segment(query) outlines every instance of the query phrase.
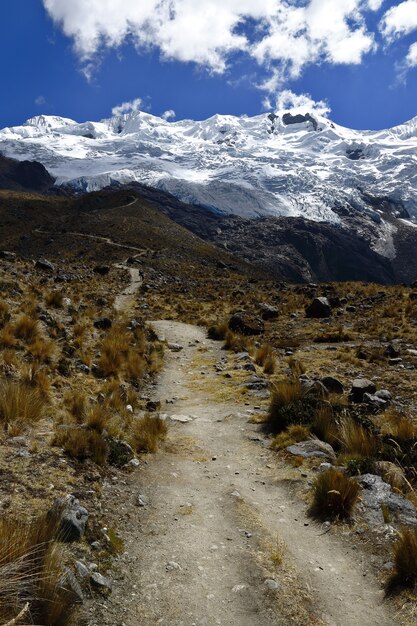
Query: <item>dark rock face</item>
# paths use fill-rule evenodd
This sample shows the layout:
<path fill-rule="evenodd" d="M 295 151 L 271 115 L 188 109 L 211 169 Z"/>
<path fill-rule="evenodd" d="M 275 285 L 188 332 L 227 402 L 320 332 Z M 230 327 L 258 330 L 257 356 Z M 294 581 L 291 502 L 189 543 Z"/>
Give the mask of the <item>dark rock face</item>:
<path fill-rule="evenodd" d="M 236 333 L 248 336 L 254 336 L 261 335 L 265 329 L 264 325 L 263 320 L 256 316 L 245 312 L 240 312 L 242 313 L 237 313 L 230 318 L 228 325 L 230 330 Z"/>
<path fill-rule="evenodd" d="M 326 318 L 331 316 L 332 310 L 328 299 L 323 297 L 319 297 L 314 299 L 310 305 L 306 307 L 306 317 L 311 318 Z"/>
<path fill-rule="evenodd" d="M 30 191 L 43 193 L 53 187 L 55 179 L 51 177 L 47 170 L 42 164 L 35 161 L 19 161 L 0 156 L 0 189 L 9 189 L 17 191 Z"/>
<path fill-rule="evenodd" d="M 311 122 L 315 131 L 317 130 L 318 126 L 317 121 L 308 113 L 305 115 L 300 114 L 292 115 L 291 113 L 287 113 L 283 115 L 282 121 L 286 125 L 297 124 L 307 122 Z"/>

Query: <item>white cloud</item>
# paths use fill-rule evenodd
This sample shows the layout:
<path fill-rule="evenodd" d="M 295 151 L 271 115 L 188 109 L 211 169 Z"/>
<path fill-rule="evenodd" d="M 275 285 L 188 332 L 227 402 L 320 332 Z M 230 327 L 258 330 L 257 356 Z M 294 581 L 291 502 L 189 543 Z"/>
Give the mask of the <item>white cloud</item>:
<path fill-rule="evenodd" d="M 40 95 L 35 100 L 35 104 L 38 106 L 43 106 L 47 104 L 47 102 L 44 96 Z"/>
<path fill-rule="evenodd" d="M 417 29 L 417 0 L 406 0 L 388 10 L 384 15 L 381 21 L 380 28 L 383 35 L 390 41 L 391 41 L 398 37 L 406 35 Z"/>
<path fill-rule="evenodd" d="M 273 102 L 270 98 L 266 98 L 264 101 L 265 108 L 279 111 L 292 110 L 300 113 L 315 112 L 318 114 L 326 117 L 331 111 L 327 101 L 324 100 L 316 101 L 312 98 L 310 94 L 297 94 L 287 88 L 276 95 Z"/>
<path fill-rule="evenodd" d="M 417 67 L 417 41 L 410 46 L 405 62 L 408 67 L 408 68 L 412 68 Z"/>
<path fill-rule="evenodd" d="M 176 114 L 174 110 L 171 109 L 166 111 L 161 115 L 162 119 L 163 119 L 167 121 L 176 117 Z"/>
<path fill-rule="evenodd" d="M 143 105 L 143 101 L 141 98 L 137 98 L 129 102 L 125 102 L 116 106 L 112 110 L 112 115 L 117 117 L 126 114 L 136 111 L 140 110 Z"/>
<path fill-rule="evenodd" d="M 97 61 L 97 55 L 106 48 L 116 48 L 130 39 L 140 51 L 152 48 L 159 48 L 162 58 L 197 63 L 212 72 L 223 73 L 227 68 L 233 51 L 245 53 L 271 72 L 272 81 L 269 87 L 273 92 L 282 79 L 297 77 L 308 64 L 324 61 L 335 64 L 357 64 L 375 48 L 374 35 L 368 31 L 365 21 L 366 13 L 380 8 L 382 0 L 232 0 L 87 0 L 42 0 L 50 16 L 74 42 L 75 51 L 84 65 L 84 72 L 91 79 L 91 69 Z M 255 28 L 243 28 L 249 19 Z"/>

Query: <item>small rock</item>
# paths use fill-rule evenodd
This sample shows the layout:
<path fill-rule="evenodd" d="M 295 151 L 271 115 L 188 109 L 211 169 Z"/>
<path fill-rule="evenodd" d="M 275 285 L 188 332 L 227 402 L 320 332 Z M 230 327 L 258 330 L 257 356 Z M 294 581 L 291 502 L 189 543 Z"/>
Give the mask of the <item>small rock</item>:
<path fill-rule="evenodd" d="M 174 570 L 180 571 L 182 570 L 181 566 L 178 563 L 174 561 L 171 561 L 167 563 L 166 567 L 166 571 L 176 571 Z"/>
<path fill-rule="evenodd" d="M 193 421 L 193 418 L 189 416 L 185 415 L 175 414 L 170 416 L 171 421 L 182 423 L 187 423 Z"/>
<path fill-rule="evenodd" d="M 330 444 L 321 441 L 317 439 L 311 439 L 306 441 L 297 443 L 287 447 L 287 451 L 295 456 L 300 456 L 304 458 L 325 458 L 331 460 L 335 460 L 336 458 L 335 452 Z"/>
<path fill-rule="evenodd" d="M 107 330 L 111 328 L 112 326 L 112 321 L 110 318 L 106 317 L 100 317 L 102 318 L 97 318 L 93 323 L 94 327 L 101 330 Z"/>
<path fill-rule="evenodd" d="M 177 343 L 174 343 L 168 342 L 167 346 L 169 347 L 167 348 L 173 352 L 179 352 L 183 350 L 183 346 Z"/>
<path fill-rule="evenodd" d="M 112 583 L 109 578 L 102 575 L 95 571 L 90 577 L 90 582 L 92 586 L 101 591 L 107 592 L 111 592 L 112 588 Z"/>
<path fill-rule="evenodd" d="M 136 502 L 137 506 L 142 507 L 142 508 L 148 506 L 149 502 L 146 496 L 142 495 L 139 495 L 137 498 Z"/>
<path fill-rule="evenodd" d="M 81 561 L 76 561 L 75 564 L 77 576 L 82 579 L 87 577 L 90 575 L 90 571 L 86 565 Z"/>
<path fill-rule="evenodd" d="M 54 265 L 49 261 L 47 259 L 41 258 L 42 259 L 38 259 L 35 263 L 35 268 L 53 272 L 55 269 Z"/>
<path fill-rule="evenodd" d="M 279 590 L 281 586 L 278 582 L 272 579 L 266 579 L 264 582 L 265 585 L 271 590 Z"/>
<path fill-rule="evenodd" d="M 161 408 L 161 402 L 158 400 L 149 400 L 146 404 L 146 410 L 150 412 L 155 412 L 160 410 Z"/>

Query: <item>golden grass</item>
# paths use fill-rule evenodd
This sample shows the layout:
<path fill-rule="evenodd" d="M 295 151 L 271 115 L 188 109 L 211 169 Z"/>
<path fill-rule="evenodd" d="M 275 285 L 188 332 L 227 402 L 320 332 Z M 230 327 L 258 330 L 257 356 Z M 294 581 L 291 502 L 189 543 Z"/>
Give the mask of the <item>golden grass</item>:
<path fill-rule="evenodd" d="M 13 428 L 13 434 L 20 432 L 29 427 L 33 427 L 44 415 L 46 404 L 45 400 L 36 388 L 34 389 L 20 382 L 10 381 L 4 381 L 0 383 L 0 422 L 9 433 Z"/>
<path fill-rule="evenodd" d="M 56 290 L 56 289 L 49 292 L 45 295 L 45 302 L 48 307 L 57 308 L 62 308 L 63 304 L 64 295 L 62 290 Z"/>
<path fill-rule="evenodd" d="M 271 448 L 276 450 L 280 450 L 299 442 L 308 440 L 311 435 L 310 429 L 305 426 L 301 425 L 291 425 L 283 432 L 277 435 L 273 440 L 271 444 Z"/>
<path fill-rule="evenodd" d="M 319 475 L 314 482 L 313 487 L 313 501 L 308 513 L 314 518 L 323 520 L 332 519 L 346 519 L 350 517 L 354 506 L 358 499 L 360 490 L 358 483 L 338 470 L 334 469 L 329 469 Z"/>
<path fill-rule="evenodd" d="M 315 413 L 312 428 L 316 436 L 323 441 L 333 446 L 334 446 L 340 443 L 340 437 L 338 425 L 335 419 L 333 410 L 331 404 L 323 403 L 318 408 Z"/>
<path fill-rule="evenodd" d="M 146 415 L 133 421 L 130 437 L 130 442 L 132 446 L 137 453 L 152 453 L 156 452 L 161 441 L 165 439 L 168 429 L 166 422 L 157 416 L 153 417 L 149 415 Z"/>
<path fill-rule="evenodd" d="M 64 553 L 55 540 L 56 521 L 43 516 L 29 524 L 23 524 L 13 519 L 0 519 L 0 619 L 3 623 L 13 620 L 28 603 L 31 623 L 41 626 L 68 626 L 74 623 L 75 596 L 65 589 L 63 583 L 65 567 Z"/>
<path fill-rule="evenodd" d="M 413 588 L 417 585 L 417 529 L 408 529 L 404 528 L 401 532 L 393 548 L 395 568 L 393 574 L 388 581 L 386 588 L 387 593 L 393 593 L 405 586 Z"/>
<path fill-rule="evenodd" d="M 40 331 L 40 326 L 39 322 L 35 317 L 22 313 L 18 318 L 15 323 L 13 327 L 15 337 L 19 339 L 23 340 L 27 342 L 31 342 L 39 335 Z"/>
<path fill-rule="evenodd" d="M 377 437 L 371 432 L 350 418 L 344 418 L 340 420 L 339 432 L 344 454 L 359 457 L 366 459 L 371 459 L 375 457 L 378 451 L 379 445 Z"/>
<path fill-rule="evenodd" d="M 99 465 L 104 465 L 107 459 L 109 450 L 106 442 L 102 436 L 94 430 L 90 430 L 74 427 L 62 428 L 57 430 L 53 441 L 53 445 L 63 448 L 64 452 L 70 456 L 79 460 L 91 459 Z"/>

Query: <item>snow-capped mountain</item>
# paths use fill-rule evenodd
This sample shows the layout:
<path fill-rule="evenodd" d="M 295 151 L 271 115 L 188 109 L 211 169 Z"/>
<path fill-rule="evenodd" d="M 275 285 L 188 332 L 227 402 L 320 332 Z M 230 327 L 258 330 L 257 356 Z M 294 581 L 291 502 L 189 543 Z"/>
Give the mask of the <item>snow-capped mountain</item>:
<path fill-rule="evenodd" d="M 345 210 L 369 215 L 375 224 L 383 225 L 382 213 L 388 208 L 392 214 L 412 220 L 417 218 L 417 117 L 403 125 L 381 131 L 358 131 L 347 129 L 313 113 L 300 113 L 293 111 L 262 115 L 251 118 L 216 115 L 205 121 L 168 121 L 143 112 L 138 112 L 97 122 L 78 123 L 68 118 L 45 116 L 34 117 L 21 126 L 0 130 L 0 154 L 20 160 L 26 159 L 40 161 L 55 178 L 58 185 L 67 184 L 80 191 L 94 191 L 115 182 L 124 183 L 135 181 L 167 191 L 185 202 L 200 205 L 218 212 L 235 214 L 246 217 L 269 216 L 302 216 L 309 220 L 342 223 Z"/>

